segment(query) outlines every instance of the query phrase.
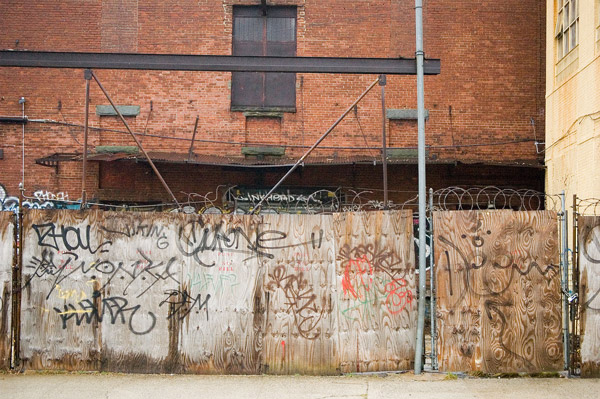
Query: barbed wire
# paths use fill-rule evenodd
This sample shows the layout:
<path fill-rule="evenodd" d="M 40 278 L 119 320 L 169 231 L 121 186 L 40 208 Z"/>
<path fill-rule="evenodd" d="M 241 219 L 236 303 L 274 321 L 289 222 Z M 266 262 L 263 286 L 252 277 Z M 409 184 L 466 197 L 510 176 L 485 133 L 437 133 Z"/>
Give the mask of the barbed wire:
<path fill-rule="evenodd" d="M 454 186 L 436 190 L 433 194 L 433 210 L 479 210 L 502 209 L 509 209 L 517 211 L 534 210 L 552 210 L 558 212 L 561 207 L 561 200 L 559 195 L 549 195 L 542 192 L 530 189 L 520 189 L 502 188 L 494 186 L 476 187 L 465 188 Z"/>
<path fill-rule="evenodd" d="M 403 202 L 383 201 L 381 190 L 364 189 L 359 191 L 346 187 L 339 187 L 335 189 L 319 189 L 301 194 L 292 189 L 274 194 L 265 199 L 266 194 L 258 190 L 253 191 L 235 186 L 218 185 L 215 190 L 203 194 L 182 192 L 186 199 L 180 202 L 181 208 L 173 203 L 141 204 L 116 204 L 93 201 L 86 203 L 86 207 L 95 207 L 106 210 L 123 211 L 182 212 L 188 214 L 317 214 L 343 212 L 363 212 L 383 210 L 398 210 L 411 209 L 416 212 L 418 208 L 418 195 L 415 191 L 389 192 L 409 198 Z M 546 209 L 559 212 L 561 207 L 561 198 L 557 195 L 550 195 L 531 189 L 520 189 L 500 188 L 495 186 L 477 187 L 463 187 L 453 186 L 433 191 L 433 208 L 428 197 L 427 206 L 428 210 L 487 210 L 491 209 L 538 210 Z M 23 195 L 24 208 L 62 209 L 66 208 L 78 209 L 82 202 L 70 200 L 66 197 L 56 198 L 44 198 Z M 600 210 L 600 199 L 585 199 L 578 202 L 582 213 L 598 214 Z M 18 203 L 11 203 L 14 209 L 18 209 Z M 255 209 L 262 199 L 261 209 Z"/>
<path fill-rule="evenodd" d="M 600 216 L 600 199 L 596 198 L 581 199 L 577 198 L 576 202 L 577 208 L 577 213 L 580 215 L 596 216 Z"/>

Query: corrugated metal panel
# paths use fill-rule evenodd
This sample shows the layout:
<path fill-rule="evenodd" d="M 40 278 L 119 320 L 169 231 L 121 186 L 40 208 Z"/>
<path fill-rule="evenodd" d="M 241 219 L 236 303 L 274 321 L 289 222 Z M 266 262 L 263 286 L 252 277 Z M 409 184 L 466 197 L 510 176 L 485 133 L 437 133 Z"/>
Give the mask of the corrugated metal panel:
<path fill-rule="evenodd" d="M 414 250 L 412 230 L 412 211 L 401 211 L 334 214 L 334 231 L 336 242 L 336 294 L 334 309 L 339 321 L 338 334 L 340 367 L 342 372 L 355 372 L 410 369 L 414 360 L 416 337 L 416 284 L 414 270 Z"/>
<path fill-rule="evenodd" d="M 12 298 L 11 294 L 12 290 L 12 267 L 14 263 L 14 214 L 11 212 L 0 212 L 0 370 L 6 370 L 10 368 L 10 360 L 11 326 Z"/>
<path fill-rule="evenodd" d="M 581 338 L 581 358 L 582 364 L 581 375 L 585 377 L 600 377 L 600 259 L 600 217 L 588 216 L 579 216 L 578 220 L 579 236 L 579 251 L 580 281 L 581 327 L 582 331 Z"/>
<path fill-rule="evenodd" d="M 557 371 L 562 369 L 561 309 L 557 214 L 551 211 L 449 211 L 434 213 L 434 231 L 437 285 L 437 315 L 439 338 L 437 344 L 439 368 L 443 371 L 480 371 L 488 373 Z"/>

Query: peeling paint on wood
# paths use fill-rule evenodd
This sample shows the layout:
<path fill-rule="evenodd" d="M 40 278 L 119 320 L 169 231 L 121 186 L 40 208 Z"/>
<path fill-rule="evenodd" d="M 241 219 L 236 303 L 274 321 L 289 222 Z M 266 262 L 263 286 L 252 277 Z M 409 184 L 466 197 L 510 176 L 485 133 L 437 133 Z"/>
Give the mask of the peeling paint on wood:
<path fill-rule="evenodd" d="M 594 216 L 578 216 L 579 246 L 580 285 L 581 323 L 581 358 L 582 364 L 581 377 L 600 377 L 600 217 Z"/>
<path fill-rule="evenodd" d="M 0 212 L 0 370 L 6 370 L 10 368 L 11 340 L 12 284 L 12 269 L 14 262 L 14 214 L 10 212 Z"/>
<path fill-rule="evenodd" d="M 437 285 L 438 359 L 440 371 L 481 371 L 486 373 L 555 371 L 562 369 L 560 278 L 558 271 L 558 234 L 556 214 L 549 211 L 516 212 L 510 211 L 453 211 L 434 213 L 434 230 Z"/>

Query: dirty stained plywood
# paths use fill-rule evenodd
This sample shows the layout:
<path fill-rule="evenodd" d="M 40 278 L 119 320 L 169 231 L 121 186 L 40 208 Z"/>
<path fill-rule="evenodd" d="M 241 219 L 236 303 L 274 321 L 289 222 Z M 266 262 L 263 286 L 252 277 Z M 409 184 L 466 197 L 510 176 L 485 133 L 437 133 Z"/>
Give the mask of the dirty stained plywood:
<path fill-rule="evenodd" d="M 262 324 L 260 289 L 259 251 L 255 245 L 260 224 L 260 217 L 212 216 L 134 213 L 47 211 L 30 211 L 25 218 L 23 319 L 22 328 L 22 355 L 25 367 L 39 369 L 96 370 L 142 372 L 257 373 L 260 367 Z"/>
<path fill-rule="evenodd" d="M 0 212 L 0 370 L 6 370 L 10 368 L 11 340 L 12 293 L 12 269 L 14 262 L 14 242 L 15 238 L 14 233 L 14 214 L 10 212 Z"/>
<path fill-rule="evenodd" d="M 600 377 L 600 216 L 578 216 L 579 244 L 580 289 L 581 335 L 581 376 L 586 377 Z"/>
<path fill-rule="evenodd" d="M 188 217 L 180 227 L 177 237 L 178 246 L 183 248 L 182 272 L 179 295 L 170 297 L 169 302 L 175 302 L 175 308 L 181 307 L 172 322 L 178 324 L 181 371 L 198 373 L 215 372 L 226 374 L 255 374 L 260 372 L 265 303 L 261 288 L 264 270 L 259 266 L 263 254 L 262 245 L 257 240 L 263 229 L 260 216 L 220 215 L 205 215 L 201 217 Z"/>
<path fill-rule="evenodd" d="M 439 368 L 444 371 L 522 372 L 554 371 L 562 368 L 560 281 L 558 266 L 558 234 L 556 214 L 549 211 L 514 212 L 510 211 L 448 211 L 434 213 L 434 230 L 437 289 L 437 316 L 439 336 L 437 344 Z"/>
<path fill-rule="evenodd" d="M 24 231 L 21 333 L 21 355 L 23 367 L 33 369 L 97 370 L 129 372 L 253 374 L 264 372 L 273 373 L 331 374 L 341 371 L 393 370 L 409 368 L 414 354 L 415 321 L 412 230 L 410 213 L 395 212 L 352 215 L 191 215 L 154 213 L 48 210 L 27 210 L 24 219 Z"/>
<path fill-rule="evenodd" d="M 332 297 L 335 286 L 334 253 L 334 242 L 332 232 L 332 217 L 328 215 L 265 215 L 263 220 L 264 226 L 266 247 L 270 248 L 271 256 L 263 256 L 261 267 L 265 271 L 264 282 L 264 291 L 266 298 L 265 331 L 263 343 L 264 371 L 271 373 L 288 374 L 298 373 L 321 375 L 338 373 L 338 366 L 335 354 L 337 341 L 335 314 L 332 314 Z M 271 241 L 279 236 L 283 240 Z"/>
<path fill-rule="evenodd" d="M 338 355 L 341 372 L 357 372 L 410 369 L 414 358 L 416 331 L 416 294 L 414 268 L 414 252 L 411 211 L 391 211 L 387 212 L 342 213 L 334 215 L 334 232 L 336 243 L 336 291 L 333 311 L 338 319 Z"/>
<path fill-rule="evenodd" d="M 180 217 L 174 214 L 115 213 L 103 213 L 101 218 L 93 225 L 100 243 L 107 243 L 106 251 L 97 267 L 101 280 L 95 285 L 103 316 L 99 328 L 101 339 L 101 369 L 111 371 L 131 371 L 148 373 L 159 372 L 174 372 L 177 364 L 177 341 L 173 338 L 178 334 L 171 324 L 172 309 L 167 302 L 173 300 L 171 292 L 179 292 L 181 279 L 182 263 L 173 239 L 175 226 L 179 225 Z"/>
<path fill-rule="evenodd" d="M 99 242 L 91 226 L 98 221 L 99 213 L 86 213 L 31 210 L 26 210 L 23 223 L 23 257 L 21 307 L 21 360 L 25 368 L 41 369 L 98 370 L 101 341 L 98 326 L 98 305 L 94 295 L 95 286 L 102 283 L 107 265 L 102 261 L 106 245 Z"/>

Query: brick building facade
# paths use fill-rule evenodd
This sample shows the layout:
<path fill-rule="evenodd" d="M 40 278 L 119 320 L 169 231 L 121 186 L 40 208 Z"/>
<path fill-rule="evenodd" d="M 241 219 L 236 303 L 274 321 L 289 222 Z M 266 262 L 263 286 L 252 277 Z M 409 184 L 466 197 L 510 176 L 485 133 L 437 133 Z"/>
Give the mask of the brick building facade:
<path fill-rule="evenodd" d="M 485 1 L 440 1 L 424 3 L 424 39 L 426 58 L 441 58 L 441 75 L 425 77 L 428 187 L 489 185 L 543 190 L 543 156 L 538 154 L 535 142 L 544 138 L 545 3 L 531 0 Z M 259 0 L 180 0 L 176 2 L 96 0 L 64 1 L 35 2 L 3 1 L 0 6 L 0 49 L 60 51 L 228 55 L 247 49 L 233 40 L 262 43 L 265 51 L 294 51 L 297 56 L 414 58 L 414 3 L 400 0 L 269 0 L 266 17 L 274 10 L 287 9 L 280 21 L 266 22 L 259 16 L 250 22 L 239 19 Z M 235 95 L 247 95 L 251 81 L 236 82 L 229 72 L 196 72 L 97 70 L 96 74 L 118 105 L 127 106 L 132 115 L 126 117 L 180 202 L 186 200 L 187 194 L 214 192 L 219 184 L 253 190 L 267 190 L 287 171 L 284 167 L 299 158 L 376 77 L 367 75 L 297 74 L 291 81 L 291 99 L 275 99 L 273 103 L 236 102 Z M 0 68 L 0 116 L 28 116 L 27 124 L 0 124 L 0 181 L 6 195 L 16 195 L 23 176 L 26 196 L 39 190 L 67 195 L 73 201 L 81 197 L 82 154 L 85 86 L 82 69 Z M 308 190 L 345 188 L 374 190 L 373 197 L 382 199 L 381 133 L 382 117 L 380 91 L 373 89 L 285 184 L 285 189 Z M 165 203 L 171 200 L 140 154 L 97 154 L 97 150 L 118 151 L 117 147 L 135 145 L 116 116 L 104 115 L 108 101 L 92 82 L 90 110 L 90 158 L 86 183 L 87 197 L 106 203 Z M 386 92 L 388 143 L 390 150 L 389 181 L 390 199 L 398 204 L 417 194 L 416 144 L 417 138 L 415 76 L 388 76 Z M 273 96 L 280 82 L 263 76 L 263 99 Z M 192 157 L 188 156 L 196 119 L 198 124 Z M 25 159 L 22 171 L 23 134 Z"/>

